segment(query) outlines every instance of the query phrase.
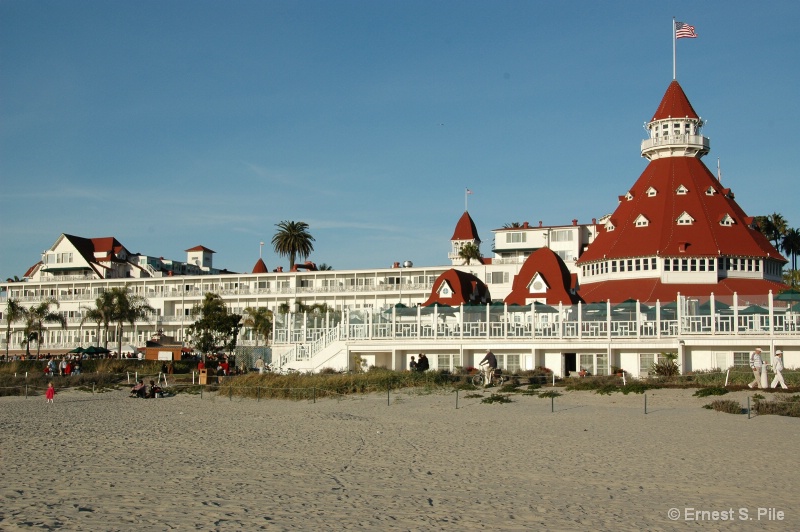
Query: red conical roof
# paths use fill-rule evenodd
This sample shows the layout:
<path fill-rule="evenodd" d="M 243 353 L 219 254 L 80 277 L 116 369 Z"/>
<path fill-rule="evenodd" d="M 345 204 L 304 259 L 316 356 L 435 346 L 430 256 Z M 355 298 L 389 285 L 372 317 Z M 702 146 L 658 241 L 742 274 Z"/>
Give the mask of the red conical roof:
<path fill-rule="evenodd" d="M 480 241 L 476 227 L 472 219 L 466 210 L 458 221 L 451 240 L 473 240 Z"/>
<path fill-rule="evenodd" d="M 262 258 L 259 258 L 252 271 L 253 274 L 268 273 L 268 270 Z"/>
<path fill-rule="evenodd" d="M 678 117 L 699 118 L 678 82 L 673 80 L 670 84 L 658 108 L 651 121 L 664 119 L 672 117 L 674 118 Z"/>
<path fill-rule="evenodd" d="M 615 230 L 600 229 L 596 239 L 579 259 L 579 264 L 600 260 L 659 255 L 677 257 L 722 256 L 758 257 L 785 260 L 758 229 L 752 228 L 752 221 L 734 200 L 729 190 L 724 188 L 699 159 L 692 157 L 667 157 L 651 161 L 629 192 L 631 198 L 621 197 L 621 202 L 610 218 Z M 687 215 L 693 220 L 690 224 L 678 224 L 678 218 Z M 636 227 L 637 219 L 647 225 Z"/>

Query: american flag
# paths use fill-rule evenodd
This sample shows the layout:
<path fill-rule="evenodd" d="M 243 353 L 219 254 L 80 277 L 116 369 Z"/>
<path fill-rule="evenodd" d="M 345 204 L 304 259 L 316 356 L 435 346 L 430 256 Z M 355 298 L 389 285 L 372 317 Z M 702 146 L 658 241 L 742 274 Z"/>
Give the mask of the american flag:
<path fill-rule="evenodd" d="M 697 34 L 695 32 L 695 27 L 685 23 L 681 22 L 675 22 L 675 31 L 676 39 L 683 38 L 697 38 Z"/>
<path fill-rule="evenodd" d="M 469 195 L 473 194 L 472 190 L 468 188 L 466 190 L 466 194 L 471 194 Z"/>

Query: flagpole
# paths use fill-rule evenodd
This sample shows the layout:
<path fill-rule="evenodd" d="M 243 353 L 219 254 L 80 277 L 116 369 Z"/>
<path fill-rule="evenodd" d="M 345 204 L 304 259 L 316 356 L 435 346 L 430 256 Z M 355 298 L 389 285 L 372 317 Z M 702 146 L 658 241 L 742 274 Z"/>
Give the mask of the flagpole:
<path fill-rule="evenodd" d="M 673 17 L 672 22 L 672 33 L 673 55 L 673 80 L 676 80 L 676 34 L 675 17 Z"/>
<path fill-rule="evenodd" d="M 465 188 L 465 212 L 468 211 L 468 188 Z"/>

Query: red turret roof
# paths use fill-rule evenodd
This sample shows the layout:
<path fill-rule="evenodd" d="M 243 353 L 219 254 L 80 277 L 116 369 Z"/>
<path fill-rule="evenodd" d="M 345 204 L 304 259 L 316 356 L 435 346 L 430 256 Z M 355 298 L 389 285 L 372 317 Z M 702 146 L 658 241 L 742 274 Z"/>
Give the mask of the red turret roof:
<path fill-rule="evenodd" d="M 252 271 L 253 274 L 268 273 L 268 270 L 262 258 L 259 258 Z"/>
<path fill-rule="evenodd" d="M 752 221 L 737 204 L 729 190 L 725 189 L 698 158 L 690 157 L 667 157 L 651 161 L 629 192 L 630 199 L 623 196 L 619 205 L 611 217 L 613 232 L 601 227 L 595 240 L 578 260 L 579 264 L 600 260 L 659 255 L 679 257 L 718 256 L 758 257 L 785 260 L 760 231 L 752 226 Z M 691 224 L 678 224 L 678 219 L 685 214 L 693 218 Z M 636 219 L 646 222 L 646 226 L 636 227 Z M 681 186 L 685 193 L 677 192 Z"/>
<path fill-rule="evenodd" d="M 476 227 L 472 219 L 467 211 L 465 211 L 458 221 L 451 240 L 473 240 L 480 241 Z"/>
<path fill-rule="evenodd" d="M 673 80 L 670 84 L 658 108 L 651 121 L 660 120 L 672 117 L 674 118 L 678 117 L 682 118 L 686 117 L 698 119 L 699 118 L 678 82 Z"/>

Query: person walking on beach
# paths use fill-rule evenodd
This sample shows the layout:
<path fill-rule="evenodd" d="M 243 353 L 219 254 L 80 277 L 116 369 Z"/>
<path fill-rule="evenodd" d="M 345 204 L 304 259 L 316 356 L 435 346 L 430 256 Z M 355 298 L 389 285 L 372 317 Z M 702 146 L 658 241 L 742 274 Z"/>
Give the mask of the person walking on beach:
<path fill-rule="evenodd" d="M 491 384 L 494 373 L 497 368 L 497 361 L 496 357 L 491 350 L 487 349 L 486 354 L 479 364 L 481 366 L 488 366 L 485 368 L 485 382 L 484 386 L 487 387 Z"/>
<path fill-rule="evenodd" d="M 753 372 L 754 376 L 754 380 L 748 384 L 749 388 L 760 388 L 760 379 L 761 369 L 763 364 L 763 360 L 761 355 L 762 349 L 757 347 L 750 357 L 750 367 Z"/>
<path fill-rule="evenodd" d="M 417 370 L 418 365 L 416 361 L 414 356 L 412 354 L 409 365 L 409 370 L 413 372 Z"/>
<path fill-rule="evenodd" d="M 421 352 L 418 357 L 417 366 L 417 371 L 422 372 L 429 370 L 429 362 L 426 355 Z"/>
<path fill-rule="evenodd" d="M 783 377 L 782 372 L 784 368 L 783 361 L 783 354 L 782 350 L 778 349 L 775 353 L 774 359 L 772 365 L 775 375 L 770 387 L 773 388 L 780 386 L 785 389 L 788 389 Z"/>
<path fill-rule="evenodd" d="M 55 390 L 54 386 L 52 382 L 50 382 L 46 391 L 45 398 L 46 396 L 46 404 L 50 404 L 54 403 Z"/>

